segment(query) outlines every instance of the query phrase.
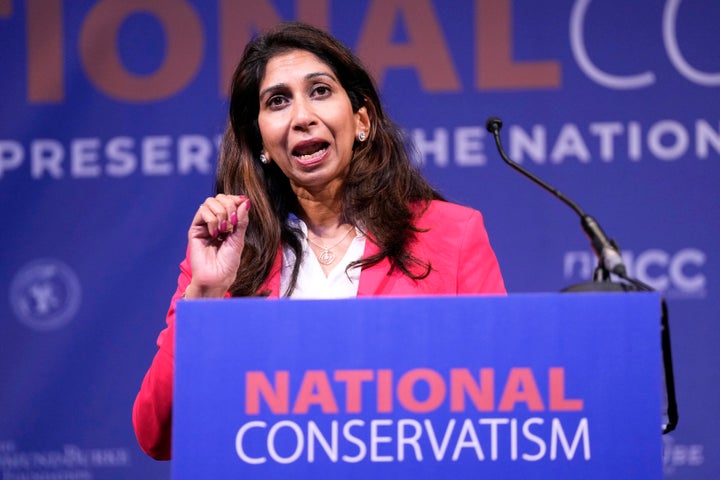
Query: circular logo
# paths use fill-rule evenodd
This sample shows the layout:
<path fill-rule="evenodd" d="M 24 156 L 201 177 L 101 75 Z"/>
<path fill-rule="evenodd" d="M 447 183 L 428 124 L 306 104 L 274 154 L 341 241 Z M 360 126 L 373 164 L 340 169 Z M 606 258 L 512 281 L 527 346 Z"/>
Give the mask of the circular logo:
<path fill-rule="evenodd" d="M 43 331 L 55 330 L 65 325 L 75 316 L 80 306 L 81 294 L 80 282 L 75 274 L 65 263 L 52 259 L 40 259 L 27 264 L 18 271 L 11 282 L 10 291 L 10 303 L 15 314 L 20 321 L 36 330 Z"/>

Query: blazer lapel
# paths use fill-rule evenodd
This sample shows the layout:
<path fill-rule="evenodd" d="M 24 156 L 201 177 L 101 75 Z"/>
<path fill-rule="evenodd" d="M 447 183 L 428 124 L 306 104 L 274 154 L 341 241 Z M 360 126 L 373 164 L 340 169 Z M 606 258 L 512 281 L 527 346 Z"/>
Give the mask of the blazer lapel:
<path fill-rule="evenodd" d="M 391 265 L 388 259 L 384 258 L 382 261 L 370 267 L 363 268 L 361 272 L 358 289 L 357 296 L 370 296 L 379 295 L 391 291 L 392 287 L 396 280 L 395 276 L 390 274 Z M 367 236 L 363 259 L 376 254 L 380 251 L 377 245 Z"/>

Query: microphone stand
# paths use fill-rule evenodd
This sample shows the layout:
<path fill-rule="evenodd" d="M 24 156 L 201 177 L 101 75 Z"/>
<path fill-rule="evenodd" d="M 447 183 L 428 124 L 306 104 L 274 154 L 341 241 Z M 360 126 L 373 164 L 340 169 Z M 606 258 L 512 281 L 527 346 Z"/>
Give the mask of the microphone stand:
<path fill-rule="evenodd" d="M 500 137 L 502 121 L 499 117 L 490 117 L 486 122 L 486 128 L 493 135 L 498 152 L 505 163 L 549 192 L 568 206 L 580 217 L 582 228 L 590 239 L 592 248 L 598 258 L 598 264 L 593 273 L 593 281 L 572 285 L 561 290 L 563 292 L 654 292 L 652 287 L 628 275 L 616 242 L 607 237 L 597 221 L 591 216 L 587 214 L 574 202 L 557 190 L 509 158 L 505 152 Z M 661 340 L 664 380 L 664 400 L 666 407 L 663 413 L 662 433 L 667 434 L 676 428 L 678 420 L 678 412 L 673 371 L 668 311 L 665 299 L 661 295 Z M 611 273 L 625 281 L 626 283 L 612 281 Z"/>

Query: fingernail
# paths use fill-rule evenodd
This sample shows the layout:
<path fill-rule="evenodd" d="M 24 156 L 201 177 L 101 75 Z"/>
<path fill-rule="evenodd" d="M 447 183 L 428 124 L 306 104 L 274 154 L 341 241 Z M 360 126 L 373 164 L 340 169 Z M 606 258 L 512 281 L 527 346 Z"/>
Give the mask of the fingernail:
<path fill-rule="evenodd" d="M 213 237 L 216 238 L 217 238 L 217 237 L 219 233 L 220 232 L 216 229 L 214 229 L 213 233 Z"/>
<path fill-rule="evenodd" d="M 237 225 L 237 216 L 236 212 L 233 212 L 231 216 L 231 223 L 233 226 Z"/>
<path fill-rule="evenodd" d="M 227 221 L 223 220 L 221 223 L 220 227 L 220 231 L 225 232 L 227 229 Z"/>
<path fill-rule="evenodd" d="M 249 198 L 246 202 L 246 210 L 248 210 L 249 211 L 251 207 L 251 201 Z"/>

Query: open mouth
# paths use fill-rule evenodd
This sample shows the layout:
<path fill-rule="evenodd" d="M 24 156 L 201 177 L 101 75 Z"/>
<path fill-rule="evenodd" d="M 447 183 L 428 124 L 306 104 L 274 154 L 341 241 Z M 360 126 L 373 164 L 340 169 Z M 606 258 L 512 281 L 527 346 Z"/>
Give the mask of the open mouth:
<path fill-rule="evenodd" d="M 321 158 L 326 151 L 329 145 L 327 142 L 309 142 L 297 146 L 291 153 L 302 163 L 308 163 L 314 160 Z"/>

